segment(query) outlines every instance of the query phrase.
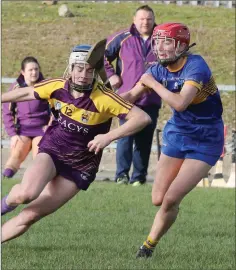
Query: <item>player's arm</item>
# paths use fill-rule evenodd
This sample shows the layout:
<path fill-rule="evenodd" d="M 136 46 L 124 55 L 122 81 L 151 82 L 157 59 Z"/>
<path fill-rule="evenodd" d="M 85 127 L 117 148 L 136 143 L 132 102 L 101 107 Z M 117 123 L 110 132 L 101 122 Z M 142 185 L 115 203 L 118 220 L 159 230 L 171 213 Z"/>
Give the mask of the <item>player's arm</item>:
<path fill-rule="evenodd" d="M 161 84 L 157 81 L 155 79 L 151 74 L 143 74 L 140 80 L 144 86 L 146 86 L 152 89 L 165 101 L 175 110 L 180 112 L 185 110 L 189 105 L 192 101 L 196 95 L 198 91 L 198 89 L 196 86 L 189 84 L 185 82 L 180 93 L 172 93 Z"/>
<path fill-rule="evenodd" d="M 100 150 L 104 148 L 108 145 L 113 141 L 123 137 L 131 135 L 141 130 L 146 126 L 151 123 L 151 119 L 148 114 L 147 114 L 136 106 L 133 106 L 126 116 L 126 122 L 122 125 L 117 128 L 112 130 L 105 134 L 97 135 L 93 140 L 89 142 L 88 147 L 90 152 L 94 151 L 96 155 Z"/>
<path fill-rule="evenodd" d="M 125 120 L 127 121 L 124 124 L 119 126 L 118 128 L 114 129 L 107 133 L 107 134 L 111 141 L 127 136 L 134 134 L 139 131 L 143 129 L 146 126 L 151 123 L 151 119 L 148 114 L 139 108 L 135 106 L 132 107 L 132 108 L 126 116 Z"/>
<path fill-rule="evenodd" d="M 139 99 L 142 94 L 149 89 L 140 83 L 137 83 L 130 91 L 120 94 L 121 97 L 126 100 L 132 103 L 133 103 L 138 99 Z"/>
<path fill-rule="evenodd" d="M 2 94 L 1 98 L 1 102 L 3 103 L 10 102 L 15 102 L 26 101 L 36 99 L 34 95 L 34 87 L 31 86 L 29 87 L 18 88 L 16 89 Z"/>

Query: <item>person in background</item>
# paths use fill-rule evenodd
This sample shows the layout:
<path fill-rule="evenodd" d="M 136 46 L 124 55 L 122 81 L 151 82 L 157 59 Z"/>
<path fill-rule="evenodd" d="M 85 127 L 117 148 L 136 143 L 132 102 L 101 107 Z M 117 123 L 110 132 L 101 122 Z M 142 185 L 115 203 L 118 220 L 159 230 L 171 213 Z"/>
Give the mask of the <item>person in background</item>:
<path fill-rule="evenodd" d="M 41 100 L 29 100 L 31 101 L 5 103 L 3 106 L 3 122 L 7 133 L 10 138 L 10 155 L 5 165 L 3 176 L 8 178 L 12 178 L 18 170 L 21 164 L 26 158 L 31 150 L 34 159 L 38 151 L 38 144 L 45 132 L 50 120 L 50 108 L 47 101 Z M 17 81 L 10 86 L 9 91 L 18 90 L 16 91 L 21 91 L 23 87 L 32 86 L 45 79 L 40 71 L 40 66 L 36 58 L 29 56 L 24 58 L 21 64 L 21 72 L 16 80 Z"/>
<path fill-rule="evenodd" d="M 147 5 L 139 7 L 135 12 L 133 23 L 129 29 L 126 29 L 114 34 L 108 38 L 104 58 L 104 65 L 107 76 L 111 85 L 114 90 L 118 90 L 119 95 L 133 88 L 143 74 L 152 63 L 156 61 L 156 57 L 151 50 L 151 36 L 155 23 L 155 18 L 153 10 Z M 154 131 L 156 127 L 159 110 L 161 106 L 161 99 L 155 92 L 151 91 L 143 94 L 134 104 L 145 111 L 152 118 L 152 123 L 136 134 L 119 139 L 117 144 L 116 159 L 117 167 L 115 181 L 119 184 L 126 184 L 130 183 L 134 186 L 139 186 L 145 183 L 147 174 L 148 166 L 152 143 Z M 133 162 L 133 172 L 130 178 L 129 172 Z M 116 59 L 116 69 L 113 68 L 112 62 Z M 120 125 L 124 125 L 124 120 L 120 120 Z"/>
<path fill-rule="evenodd" d="M 155 180 L 152 189 L 152 200 L 153 204 L 160 207 L 156 215 L 150 232 L 147 238 L 137 252 L 137 258 L 144 257 L 144 258 L 151 257 L 154 249 L 164 235 L 174 223 L 178 215 L 180 203 L 185 197 L 207 174 L 220 158 L 224 144 L 224 127 L 222 119 L 222 114 L 223 110 L 220 95 L 211 71 L 204 59 L 199 55 L 192 54 L 188 51 L 195 43 L 190 46 L 190 32 L 187 26 L 181 23 L 163 23 L 155 27 L 152 38 L 153 42 L 153 49 L 157 57 L 159 64 L 155 64 L 149 68 L 141 78 L 139 83 L 130 91 L 122 96 L 133 103 L 143 92 L 153 90 L 170 106 L 173 112 L 172 116 L 168 121 L 163 131 L 163 138 L 160 158 L 157 164 Z"/>

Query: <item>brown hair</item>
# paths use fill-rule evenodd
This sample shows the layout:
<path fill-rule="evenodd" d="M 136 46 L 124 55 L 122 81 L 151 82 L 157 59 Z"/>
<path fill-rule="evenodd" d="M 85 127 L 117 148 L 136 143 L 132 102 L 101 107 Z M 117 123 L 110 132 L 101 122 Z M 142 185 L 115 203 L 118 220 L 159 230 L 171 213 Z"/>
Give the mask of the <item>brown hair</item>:
<path fill-rule="evenodd" d="M 21 70 L 22 70 L 24 71 L 26 66 L 28 63 L 32 63 L 32 62 L 37 64 L 39 67 L 39 69 L 41 69 L 37 59 L 35 57 L 29 56 L 25 58 L 24 58 L 22 62 L 21 63 Z"/>
<path fill-rule="evenodd" d="M 135 16 L 139 10 L 144 10 L 150 12 L 152 12 L 153 16 L 155 16 L 154 13 L 153 9 L 147 5 L 143 5 L 143 6 L 138 7 L 135 12 Z"/>

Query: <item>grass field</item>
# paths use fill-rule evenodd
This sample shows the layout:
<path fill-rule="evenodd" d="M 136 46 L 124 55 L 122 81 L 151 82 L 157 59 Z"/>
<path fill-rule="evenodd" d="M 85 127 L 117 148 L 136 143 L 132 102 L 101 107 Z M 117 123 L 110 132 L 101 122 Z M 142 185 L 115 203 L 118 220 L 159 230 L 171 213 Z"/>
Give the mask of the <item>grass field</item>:
<path fill-rule="evenodd" d="M 35 270 L 51 269 L 55 270 L 90 269 L 143 269 L 224 270 L 235 269 L 235 194 L 233 189 L 197 188 L 183 201 L 177 222 L 166 236 L 162 239 L 151 260 L 135 260 L 135 253 L 147 236 L 157 209 L 151 204 L 151 184 L 138 188 L 118 186 L 113 183 L 95 182 L 87 192 L 82 192 L 56 213 L 34 225 L 31 230 L 20 238 L 2 245 L 2 270 Z M 77 43 L 92 43 L 116 31 L 126 27 L 130 24 L 134 11 L 141 3 L 126 3 L 116 4 L 86 3 L 59 1 L 67 4 L 76 17 L 70 18 L 62 18 L 58 16 L 58 5 L 48 7 L 41 4 L 41 1 L 2 1 L 2 77 L 14 77 L 18 75 L 21 60 L 29 54 L 38 58 L 45 77 L 61 76 L 65 69 L 70 49 Z M 157 22 L 172 21 L 181 21 L 188 24 L 193 33 L 192 40 L 197 42 L 194 52 L 201 53 L 208 62 L 213 71 L 217 84 L 235 84 L 235 9 L 165 5 L 155 5 L 150 3 L 156 14 Z M 235 93 L 222 93 L 225 123 L 231 128 L 235 126 Z M 170 114 L 170 108 L 164 103 L 157 126 L 162 129 Z M 6 194 L 17 180 L 2 180 L 2 195 Z M 2 223 L 16 214 L 20 209 L 2 218 Z M 8 85 L 3 85 L 4 92 Z"/>
<path fill-rule="evenodd" d="M 51 216 L 45 218 L 35 225 L 24 235 L 2 246 L 2 269 L 7 270 L 30 269 L 28 270 L 59 269 L 156 269 L 213 270 L 217 269 L 224 270 L 235 269 L 235 194 L 233 189 L 197 188 L 185 198 L 180 208 L 180 213 L 176 223 L 162 240 L 156 250 L 151 260 L 135 260 L 135 254 L 138 248 L 146 238 L 157 209 L 151 203 L 151 183 L 138 189 L 131 186 L 118 186 L 113 183 L 95 182 L 88 191 L 80 193 L 71 201 Z M 16 181 L 4 181 L 1 187 L 4 195 Z M 15 210 L 15 213 L 3 217 L 3 222 L 20 210 Z"/>

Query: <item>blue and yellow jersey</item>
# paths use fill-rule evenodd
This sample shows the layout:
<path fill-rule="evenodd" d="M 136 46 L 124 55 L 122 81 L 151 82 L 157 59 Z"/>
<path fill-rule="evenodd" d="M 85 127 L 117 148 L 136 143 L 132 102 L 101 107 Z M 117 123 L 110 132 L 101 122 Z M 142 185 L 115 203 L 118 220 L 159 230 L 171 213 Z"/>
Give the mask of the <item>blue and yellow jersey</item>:
<path fill-rule="evenodd" d="M 212 123 L 215 121 L 221 120 L 223 110 L 220 95 L 210 69 L 205 61 L 202 57 L 198 55 L 194 55 L 190 54 L 185 58 L 182 66 L 177 70 L 171 70 L 160 65 L 154 65 L 149 68 L 146 73 L 150 74 L 159 82 L 165 87 L 169 90 L 174 93 L 179 93 L 181 90 L 184 84 L 190 84 L 196 87 L 198 91 L 196 96 L 186 110 L 182 112 L 178 112 L 173 109 L 173 116 L 170 121 L 177 125 L 183 122 L 189 122 L 193 123 L 202 122 L 207 122 Z"/>
<path fill-rule="evenodd" d="M 49 127 L 40 143 L 39 148 L 50 149 L 50 152 L 65 162 L 70 162 L 75 163 L 78 170 L 86 169 L 89 163 L 93 169 L 98 167 L 101 155 L 96 155 L 88 151 L 87 145 L 89 141 L 93 140 L 96 135 L 107 133 L 110 128 L 112 117 L 125 118 L 131 109 L 133 105 L 123 99 L 112 91 L 108 89 L 100 83 L 96 83 L 91 91 L 84 92 L 83 97 L 75 98 L 69 93 L 69 81 L 64 79 L 54 79 L 46 80 L 34 85 L 34 94 L 37 99 L 44 99 L 48 100 L 58 113 L 58 117 L 57 121 L 53 126 Z"/>

